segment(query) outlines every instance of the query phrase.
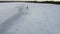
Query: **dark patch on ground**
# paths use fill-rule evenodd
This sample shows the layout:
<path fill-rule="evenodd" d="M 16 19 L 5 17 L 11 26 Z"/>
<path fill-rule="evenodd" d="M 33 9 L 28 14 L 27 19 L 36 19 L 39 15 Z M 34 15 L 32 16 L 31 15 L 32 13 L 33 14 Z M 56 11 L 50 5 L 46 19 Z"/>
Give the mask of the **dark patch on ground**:
<path fill-rule="evenodd" d="M 48 1 L 39 2 L 35 1 L 0 1 L 0 3 L 5 3 L 16 2 L 20 2 L 31 3 L 42 3 L 49 4 L 53 4 L 60 5 L 60 2 Z"/>

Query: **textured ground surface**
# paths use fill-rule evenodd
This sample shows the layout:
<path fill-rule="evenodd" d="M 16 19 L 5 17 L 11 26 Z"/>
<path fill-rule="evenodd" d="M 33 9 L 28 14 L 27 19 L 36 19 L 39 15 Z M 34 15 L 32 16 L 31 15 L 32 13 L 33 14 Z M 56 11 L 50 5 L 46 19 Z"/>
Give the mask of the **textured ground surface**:
<path fill-rule="evenodd" d="M 0 34 L 60 34 L 60 5 L 46 4 L 41 4 L 35 3 L 37 4 L 33 3 L 19 3 L 15 2 L 17 3 L 0 3 Z"/>

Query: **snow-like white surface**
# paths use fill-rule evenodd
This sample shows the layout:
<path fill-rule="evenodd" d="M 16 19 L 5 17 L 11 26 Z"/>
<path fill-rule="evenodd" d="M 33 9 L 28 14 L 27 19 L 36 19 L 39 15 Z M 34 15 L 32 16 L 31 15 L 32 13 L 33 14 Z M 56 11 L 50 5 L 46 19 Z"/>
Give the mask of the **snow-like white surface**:
<path fill-rule="evenodd" d="M 41 4 L 35 3 L 37 4 L 33 3 L 24 3 L 16 2 L 14 3 L 0 3 L 0 34 L 60 34 L 60 5 L 46 4 Z M 27 7 L 28 5 L 28 9 Z"/>

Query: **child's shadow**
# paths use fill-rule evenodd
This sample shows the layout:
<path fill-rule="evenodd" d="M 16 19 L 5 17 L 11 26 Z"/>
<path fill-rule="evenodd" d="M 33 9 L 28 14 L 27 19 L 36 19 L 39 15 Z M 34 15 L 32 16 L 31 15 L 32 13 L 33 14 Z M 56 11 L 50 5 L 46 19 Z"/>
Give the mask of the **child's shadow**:
<path fill-rule="evenodd" d="M 26 8 L 18 6 L 17 10 L 18 8 L 18 13 L 9 18 L 4 22 L 0 25 L 0 34 L 5 34 L 6 31 L 13 25 L 14 21 L 18 20 L 23 14 L 24 16 L 24 10 L 26 10 Z"/>

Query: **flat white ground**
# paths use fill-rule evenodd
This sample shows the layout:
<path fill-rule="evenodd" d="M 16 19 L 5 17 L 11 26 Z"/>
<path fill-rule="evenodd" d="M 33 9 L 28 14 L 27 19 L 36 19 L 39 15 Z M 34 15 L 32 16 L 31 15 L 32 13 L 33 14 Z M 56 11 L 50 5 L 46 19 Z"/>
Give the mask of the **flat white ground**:
<path fill-rule="evenodd" d="M 60 34 L 60 5 L 47 4 L 43 4 L 39 3 L 41 4 L 35 3 L 37 4 L 33 3 L 26 3 L 16 2 L 14 3 L 0 3 L 0 34 Z M 28 6 L 28 7 L 27 8 L 27 6 Z"/>

